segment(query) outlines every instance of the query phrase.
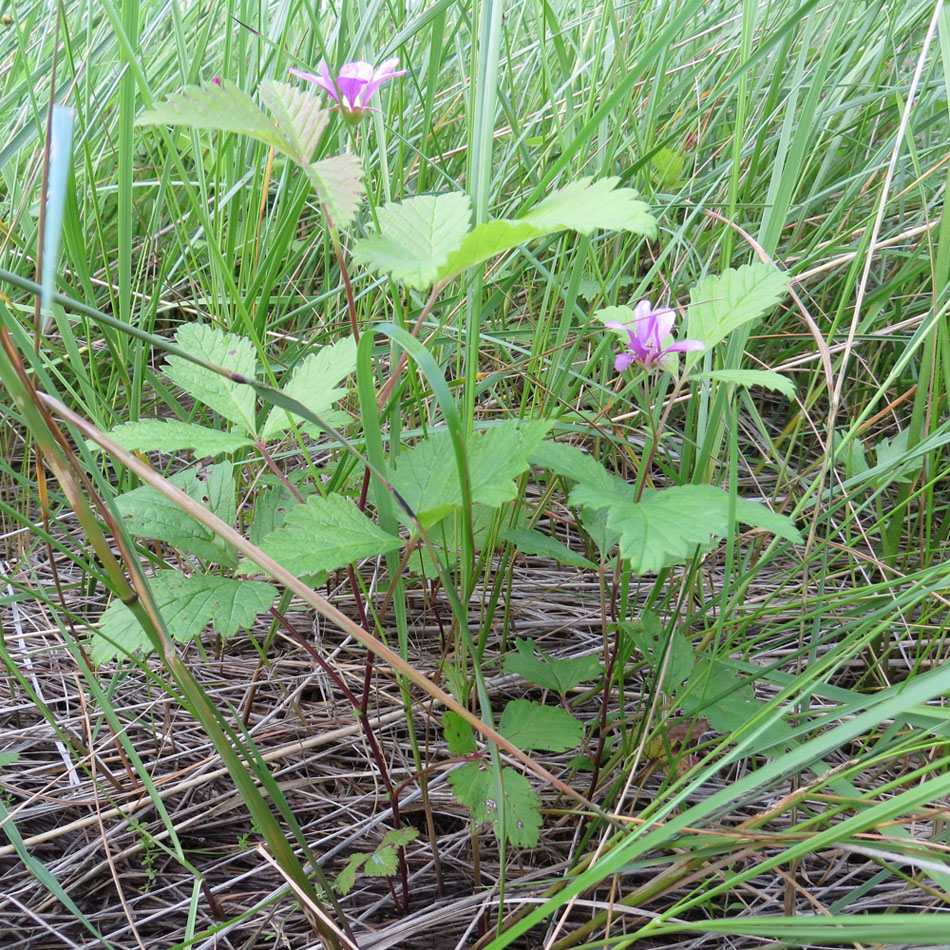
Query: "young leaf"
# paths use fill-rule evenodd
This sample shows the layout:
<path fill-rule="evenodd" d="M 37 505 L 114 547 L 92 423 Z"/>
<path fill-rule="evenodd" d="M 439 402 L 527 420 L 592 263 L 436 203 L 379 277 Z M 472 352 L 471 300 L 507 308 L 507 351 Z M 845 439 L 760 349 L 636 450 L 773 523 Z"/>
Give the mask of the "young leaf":
<path fill-rule="evenodd" d="M 134 422 L 124 423 L 112 429 L 108 434 L 110 438 L 122 447 L 129 450 L 154 451 L 165 453 L 174 453 L 187 449 L 195 450 L 201 458 L 216 456 L 223 453 L 230 453 L 253 444 L 252 440 L 245 436 L 175 419 L 145 419 Z M 98 449 L 93 442 L 92 447 Z"/>
<path fill-rule="evenodd" d="M 309 163 L 327 124 L 329 116 L 317 97 L 286 83 L 265 79 L 258 88 L 261 98 L 276 120 L 279 128 L 294 151 L 287 155 L 302 166 Z"/>
<path fill-rule="evenodd" d="M 258 615 L 272 604 L 275 596 L 275 589 L 267 583 L 202 574 L 187 576 L 175 570 L 162 570 L 150 578 L 150 586 L 159 609 L 171 635 L 180 642 L 187 642 L 202 632 L 208 623 L 212 623 L 216 632 L 226 638 L 233 635 L 238 629 L 250 626 Z M 101 663 L 120 655 L 128 655 L 140 649 L 146 654 L 151 651 L 151 643 L 131 610 L 118 600 L 113 600 L 101 616 L 101 635 L 94 638 L 91 651 L 94 662 Z"/>
<path fill-rule="evenodd" d="M 771 371 L 743 369 L 717 370 L 692 374 L 694 379 L 707 378 L 726 383 L 730 383 L 746 387 L 759 386 L 772 390 L 780 392 L 790 399 L 795 399 L 795 383 L 787 377 Z"/>
<path fill-rule="evenodd" d="M 390 846 L 398 849 L 406 846 L 414 840 L 419 837 L 420 832 L 416 828 L 408 827 L 401 827 L 401 828 L 388 830 L 381 843 L 382 846 Z"/>
<path fill-rule="evenodd" d="M 282 393 L 299 402 L 333 426 L 349 418 L 346 414 L 331 410 L 331 405 L 347 394 L 345 388 L 338 387 L 339 383 L 355 369 L 356 359 L 356 345 L 352 337 L 346 337 L 309 355 L 294 369 L 289 382 L 282 386 Z M 274 439 L 297 421 L 293 415 L 279 407 L 274 407 L 269 414 L 261 432 L 262 440 Z M 303 431 L 315 438 L 322 434 L 313 424 L 302 423 Z"/>
<path fill-rule="evenodd" d="M 358 242 L 353 249 L 353 260 L 374 270 L 384 272 L 412 288 L 422 289 L 430 285 L 451 254 L 461 246 L 470 226 L 471 206 L 469 196 L 457 192 L 442 195 L 413 197 L 403 202 L 386 204 L 378 213 L 380 232 Z"/>
<path fill-rule="evenodd" d="M 345 867 L 340 871 L 333 884 L 334 890 L 339 894 L 344 896 L 351 890 L 355 883 L 356 874 L 370 855 L 362 853 L 351 854 Z"/>
<path fill-rule="evenodd" d="M 788 276 L 772 265 L 757 261 L 737 269 L 729 268 L 721 276 L 710 276 L 699 282 L 690 292 L 690 302 L 687 312 L 687 337 L 704 342 L 708 350 L 740 326 L 763 315 L 777 305 L 786 293 L 789 281 Z M 699 353 L 687 354 L 687 361 L 694 361 L 699 358 Z"/>
<path fill-rule="evenodd" d="M 545 706 L 528 700 L 512 700 L 506 706 L 499 724 L 499 733 L 524 750 L 536 750 L 562 752 L 579 744 L 583 736 L 583 724 L 560 707 Z"/>
<path fill-rule="evenodd" d="M 293 153 L 293 145 L 277 127 L 276 123 L 243 91 L 226 79 L 219 85 L 215 83 L 202 86 L 190 85 L 143 113 L 136 121 L 135 125 L 183 125 L 247 135 L 286 154 Z"/>
<path fill-rule="evenodd" d="M 384 554 L 401 546 L 401 539 L 382 530 L 360 511 L 355 503 L 337 494 L 330 494 L 326 498 L 312 497 L 304 504 L 294 506 L 289 512 L 283 525 L 264 539 L 260 546 L 262 551 L 277 561 L 285 568 L 297 574 L 313 574 L 338 568 L 364 558 Z"/>
<path fill-rule="evenodd" d="M 204 403 L 252 436 L 256 431 L 255 406 L 255 394 L 252 387 L 238 383 L 178 356 L 167 357 L 165 373 L 194 398 Z M 210 363 L 224 367 L 245 377 L 254 377 L 256 369 L 256 358 L 251 341 L 206 325 L 186 324 L 177 331 L 175 338 L 179 346 Z"/>
<path fill-rule="evenodd" d="M 554 658 L 537 648 L 534 641 L 530 639 L 517 638 L 515 642 L 517 652 L 506 654 L 503 663 L 504 672 L 514 673 L 543 688 L 553 690 L 563 695 L 581 682 L 597 679 L 601 673 L 601 664 L 595 656 L 589 656 L 577 658 Z M 540 659 L 535 655 L 536 649 Z"/>
<path fill-rule="evenodd" d="M 358 157 L 350 153 L 346 153 L 329 157 L 316 162 L 306 164 L 301 167 L 316 191 L 319 199 L 325 207 L 333 225 L 339 228 L 348 226 L 355 219 L 363 193 L 362 167 Z"/>
<path fill-rule="evenodd" d="M 363 872 L 371 876 L 390 876 L 396 873 L 397 867 L 397 849 L 388 845 L 382 845 L 369 855 L 363 865 Z"/>
<path fill-rule="evenodd" d="M 541 825 L 540 804 L 527 779 L 509 767 L 503 767 L 501 771 L 505 812 L 505 836 L 510 843 L 522 847 L 536 847 Z M 499 811 L 493 775 L 479 767 L 478 763 L 472 763 L 450 773 L 448 780 L 456 797 L 471 813 L 476 824 L 492 823 L 497 837 L 500 828 Z"/>
<path fill-rule="evenodd" d="M 224 564 L 235 565 L 233 548 L 218 540 L 210 529 L 203 526 L 157 489 L 147 485 L 118 496 L 115 503 L 121 517 L 133 534 L 162 541 L 201 558 Z M 233 524 L 236 516 L 236 502 L 232 467 L 229 462 L 207 467 L 187 469 L 172 475 L 169 480 L 195 500 L 207 507 L 229 524 Z"/>
<path fill-rule="evenodd" d="M 520 553 L 554 559 L 562 564 L 593 569 L 597 566 L 587 558 L 568 547 L 557 539 L 544 534 L 537 530 L 516 529 L 508 528 L 501 531 L 501 538 L 513 544 Z"/>
<path fill-rule="evenodd" d="M 477 748 L 472 727 L 469 723 L 456 713 L 449 710 L 443 713 L 443 732 L 451 754 L 457 756 L 470 754 L 475 752 Z"/>

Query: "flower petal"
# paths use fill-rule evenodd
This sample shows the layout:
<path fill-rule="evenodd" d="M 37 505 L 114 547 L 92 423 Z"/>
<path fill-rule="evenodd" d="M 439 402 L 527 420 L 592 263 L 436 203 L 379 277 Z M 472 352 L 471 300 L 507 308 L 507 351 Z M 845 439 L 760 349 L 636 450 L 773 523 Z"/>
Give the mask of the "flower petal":
<path fill-rule="evenodd" d="M 630 352 L 626 352 L 617 355 L 615 359 L 615 372 L 622 372 L 627 369 L 632 362 L 634 362 L 634 357 Z"/>
<path fill-rule="evenodd" d="M 705 345 L 702 341 L 685 339 L 672 344 L 663 352 L 676 351 L 686 352 L 689 351 L 702 351 L 706 349 Z"/>

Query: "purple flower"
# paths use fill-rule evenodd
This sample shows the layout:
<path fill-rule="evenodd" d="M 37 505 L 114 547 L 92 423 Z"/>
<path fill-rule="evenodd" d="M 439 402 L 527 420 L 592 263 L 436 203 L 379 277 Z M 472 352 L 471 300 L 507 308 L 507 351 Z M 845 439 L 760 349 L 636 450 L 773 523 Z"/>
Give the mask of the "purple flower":
<path fill-rule="evenodd" d="M 626 331 L 630 337 L 627 350 L 615 358 L 615 370 L 621 372 L 629 367 L 631 363 L 638 363 L 648 370 L 658 367 L 669 369 L 673 361 L 670 357 L 671 353 L 704 350 L 706 345 L 696 340 L 684 340 L 664 346 L 668 341 L 676 319 L 675 311 L 668 308 L 653 309 L 649 300 L 643 299 L 634 307 L 632 325 L 615 321 L 605 322 L 606 327 Z"/>
<path fill-rule="evenodd" d="M 345 63 L 336 76 L 332 76 L 325 60 L 318 65 L 318 74 L 290 68 L 291 74 L 316 84 L 326 91 L 338 104 L 347 117 L 358 118 L 368 111 L 370 98 L 381 84 L 395 77 L 404 75 L 406 71 L 396 69 L 399 63 L 398 58 L 391 58 L 382 63 L 378 69 L 363 61 L 356 61 Z"/>

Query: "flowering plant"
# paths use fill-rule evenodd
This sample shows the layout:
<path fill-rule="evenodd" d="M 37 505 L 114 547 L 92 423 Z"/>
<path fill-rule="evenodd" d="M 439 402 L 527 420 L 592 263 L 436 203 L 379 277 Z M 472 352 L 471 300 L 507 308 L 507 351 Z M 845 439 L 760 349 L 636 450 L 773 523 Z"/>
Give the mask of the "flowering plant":
<path fill-rule="evenodd" d="M 642 299 L 632 310 L 632 322 L 607 321 L 604 326 L 628 332 L 629 338 L 627 350 L 615 358 L 615 370 L 621 372 L 629 367 L 631 363 L 638 363 L 648 370 L 657 367 L 669 369 L 672 362 L 670 353 L 705 350 L 705 344 L 697 340 L 684 340 L 664 346 L 668 341 L 675 322 L 675 312 L 668 308 L 653 308 L 649 299 Z"/>
<path fill-rule="evenodd" d="M 369 108 L 369 102 L 376 89 L 383 83 L 391 79 L 405 74 L 406 70 L 398 70 L 399 58 L 392 58 L 383 62 L 378 69 L 364 61 L 354 61 L 343 64 L 336 76 L 332 75 L 325 60 L 318 65 L 318 73 L 312 73 L 294 68 L 290 69 L 291 74 L 320 86 L 337 103 L 348 118 L 360 118 Z"/>

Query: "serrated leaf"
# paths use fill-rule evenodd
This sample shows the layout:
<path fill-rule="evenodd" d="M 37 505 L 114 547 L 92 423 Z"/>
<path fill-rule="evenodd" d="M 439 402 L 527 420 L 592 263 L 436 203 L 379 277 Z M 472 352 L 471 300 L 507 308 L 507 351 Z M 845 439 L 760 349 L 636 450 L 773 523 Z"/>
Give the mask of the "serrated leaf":
<path fill-rule="evenodd" d="M 289 512 L 300 502 L 283 483 L 263 485 L 255 495 L 251 522 L 248 531 L 248 538 L 253 545 L 258 546 L 271 533 L 283 525 Z M 315 494 L 315 489 L 307 484 L 296 484 L 296 490 L 304 499 Z"/>
<path fill-rule="evenodd" d="M 333 403 L 346 396 L 346 389 L 337 385 L 354 371 L 356 363 L 356 344 L 353 337 L 346 337 L 307 356 L 294 370 L 288 382 L 282 386 L 282 393 L 296 400 L 331 425 L 335 425 L 348 418 L 345 414 L 331 410 Z M 275 406 L 269 414 L 261 432 L 261 439 L 268 440 L 276 437 L 300 420 L 286 410 Z M 302 430 L 315 439 L 323 433 L 311 423 L 302 423 Z"/>
<path fill-rule="evenodd" d="M 328 122 L 328 114 L 317 97 L 289 84 L 272 80 L 264 80 L 258 88 L 261 98 L 276 120 L 278 127 L 293 148 L 293 154 L 288 153 L 293 160 L 302 165 L 309 163 Z"/>
<path fill-rule="evenodd" d="M 525 422 L 509 420 L 473 435 L 467 445 L 468 458 L 473 502 L 491 506 L 497 506 L 516 497 L 517 491 L 513 481 L 529 467 L 529 458 L 553 426 L 553 420 L 541 420 Z"/>
<path fill-rule="evenodd" d="M 508 841 L 516 846 L 534 848 L 537 844 L 541 825 L 540 804 L 528 781 L 519 773 L 508 767 L 501 768 L 503 792 L 499 794 L 493 775 L 482 769 L 474 762 L 450 773 L 448 780 L 456 797 L 471 812 L 476 824 L 491 823 L 497 838 L 500 827 L 498 798 L 502 799 L 505 811 L 505 835 Z"/>
<path fill-rule="evenodd" d="M 337 876 L 333 885 L 335 891 L 339 894 L 345 896 L 354 886 L 357 873 L 369 856 L 369 855 L 361 853 L 351 854 L 346 865 Z"/>
<path fill-rule="evenodd" d="M 656 236 L 656 223 L 645 202 L 638 200 L 637 192 L 630 188 L 618 187 L 619 177 L 611 177 L 595 180 L 590 177 L 581 177 L 534 207 L 521 218 L 546 231 L 569 229 L 588 234 L 597 229 L 630 231 L 652 238 Z"/>
<path fill-rule="evenodd" d="M 448 710 L 443 713 L 443 731 L 450 753 L 457 756 L 467 755 L 475 752 L 477 748 L 472 726 L 456 713 Z"/>
<path fill-rule="evenodd" d="M 316 191 L 319 199 L 326 208 L 334 226 L 339 228 L 346 227 L 355 219 L 364 191 L 362 166 L 358 157 L 350 152 L 323 159 L 317 162 L 305 164 L 302 168 Z"/>
<path fill-rule="evenodd" d="M 532 530 L 508 528 L 501 531 L 501 538 L 513 544 L 519 552 L 529 555 L 555 559 L 561 564 L 596 569 L 596 565 L 587 558 L 567 546 L 557 539 L 536 530 Z"/>
<path fill-rule="evenodd" d="M 562 708 L 542 705 L 529 700 L 512 700 L 506 705 L 498 727 L 499 733 L 523 750 L 534 750 L 562 752 L 579 744 L 583 735 L 583 724 Z"/>
<path fill-rule="evenodd" d="M 390 876 L 396 873 L 397 867 L 397 849 L 386 845 L 382 845 L 367 857 L 362 869 L 365 874 L 372 876 Z"/>
<path fill-rule="evenodd" d="M 384 846 L 390 846 L 398 849 L 406 846 L 414 840 L 419 837 L 420 833 L 418 829 L 410 827 L 403 827 L 398 829 L 391 829 L 385 834 L 381 844 Z"/>
<path fill-rule="evenodd" d="M 212 623 L 216 632 L 225 638 L 252 624 L 258 615 L 272 604 L 276 595 L 275 589 L 268 583 L 199 574 L 188 576 L 172 569 L 157 572 L 150 580 L 150 588 L 170 634 L 179 642 L 187 642 L 202 632 L 208 623 Z M 102 663 L 118 655 L 127 655 L 141 649 L 146 654 L 151 651 L 151 643 L 132 611 L 118 600 L 113 600 L 101 616 L 101 635 L 94 638 L 91 652 L 95 663 Z"/>
<path fill-rule="evenodd" d="M 248 135 L 286 154 L 294 149 L 292 144 L 278 128 L 274 120 L 259 107 L 248 94 L 229 81 L 223 79 L 220 85 L 213 83 L 204 86 L 190 85 L 143 113 L 136 121 L 135 125 L 180 125 Z"/>
<path fill-rule="evenodd" d="M 669 696 L 674 696 L 693 670 L 695 663 L 695 653 L 691 644 L 682 634 L 675 630 L 668 636 L 653 611 L 644 611 L 640 619 L 640 630 L 631 630 L 631 637 L 645 659 L 649 663 L 654 676 L 659 675 L 665 664 L 665 675 L 663 681 L 663 690 Z"/>
<path fill-rule="evenodd" d="M 435 196 L 418 196 L 399 203 L 386 204 L 378 213 L 380 232 L 358 242 L 353 249 L 353 260 L 375 271 L 381 271 L 415 289 L 423 289 L 429 286 L 454 252 L 458 250 L 469 230 L 471 214 L 470 197 L 459 192 Z"/>
<path fill-rule="evenodd" d="M 547 230 L 527 220 L 497 219 L 478 226 L 469 233 L 459 247 L 438 270 L 436 279 L 441 280 L 454 276 L 474 266 L 530 240 L 548 234 Z"/>
<path fill-rule="evenodd" d="M 613 476 L 604 469 L 603 465 L 590 455 L 578 447 L 571 444 L 543 441 L 530 453 L 530 463 L 538 467 L 554 472 L 575 482 L 583 482 L 593 486 L 599 486 L 604 490 L 609 490 L 612 484 Z"/>
<path fill-rule="evenodd" d="M 260 546 L 261 550 L 288 570 L 298 574 L 310 574 L 332 570 L 365 558 L 387 553 L 400 547 L 402 543 L 401 539 L 382 530 L 360 511 L 355 503 L 336 493 L 325 497 L 311 497 L 305 504 L 297 505 L 290 510 L 283 525 L 264 539 Z"/>
<path fill-rule="evenodd" d="M 757 261 L 736 269 L 730 268 L 718 276 L 710 276 L 699 282 L 690 292 L 690 303 L 687 310 L 687 338 L 703 341 L 708 350 L 739 327 L 762 316 L 776 306 L 786 294 L 789 281 L 788 276 L 772 265 Z M 687 362 L 696 362 L 700 353 L 687 354 Z"/>
<path fill-rule="evenodd" d="M 507 672 L 519 675 L 528 681 L 543 688 L 553 690 L 563 695 L 581 682 L 597 679 L 602 673 L 600 662 L 595 656 L 590 656 L 575 658 L 555 658 L 537 648 L 535 642 L 530 639 L 517 638 L 515 644 L 517 652 L 506 654 L 503 663 L 503 669 Z"/>
<path fill-rule="evenodd" d="M 890 439 L 884 438 L 875 447 L 876 467 L 883 471 L 870 481 L 875 488 L 881 488 L 893 481 L 906 484 L 913 481 L 915 475 L 920 472 L 923 466 L 923 456 L 916 455 L 904 460 L 908 453 L 910 429 L 903 429 Z"/>
<path fill-rule="evenodd" d="M 735 370 L 718 370 L 693 374 L 694 379 L 706 378 L 725 383 L 740 385 L 749 388 L 755 386 L 760 386 L 774 391 L 778 391 L 790 399 L 794 399 L 796 392 L 794 382 L 787 377 L 771 371 L 739 369 Z"/>
<path fill-rule="evenodd" d="M 253 436 L 256 431 L 255 406 L 255 391 L 249 386 L 240 384 L 181 357 L 173 355 L 168 357 L 165 366 L 166 375 L 185 390 L 195 399 L 205 404 Z M 208 362 L 225 368 L 246 377 L 253 378 L 256 370 L 256 355 L 249 340 L 206 325 L 186 324 L 177 331 L 175 338 L 180 347 Z"/>
<path fill-rule="evenodd" d="M 107 432 L 108 436 L 123 448 L 132 451 L 156 451 L 164 453 L 174 453 L 188 449 L 194 450 L 203 458 L 236 451 L 254 444 L 251 439 L 241 434 L 225 432 L 202 425 L 190 423 L 175 419 L 145 419 L 122 424 Z"/>
<path fill-rule="evenodd" d="M 621 555 L 629 560 L 632 570 L 638 574 L 653 573 L 673 564 L 686 562 L 699 549 L 708 549 L 716 538 L 725 536 L 729 530 L 729 493 L 714 486 L 702 485 L 677 486 L 659 491 L 645 492 L 639 503 L 632 499 L 624 486 L 620 486 L 620 495 L 580 483 L 570 494 L 570 503 L 608 508 L 608 526 L 619 533 Z M 737 522 L 764 528 L 796 544 L 803 541 L 790 519 L 752 501 L 739 498 L 736 502 L 735 516 Z"/>
<path fill-rule="evenodd" d="M 218 563 L 235 565 L 233 547 L 219 540 L 211 530 L 198 522 L 156 488 L 147 485 L 118 496 L 114 502 L 122 519 L 133 534 L 166 542 L 181 550 Z M 211 466 L 184 470 L 171 476 L 168 480 L 229 524 L 233 524 L 236 516 L 236 504 L 233 468 L 229 462 Z"/>

